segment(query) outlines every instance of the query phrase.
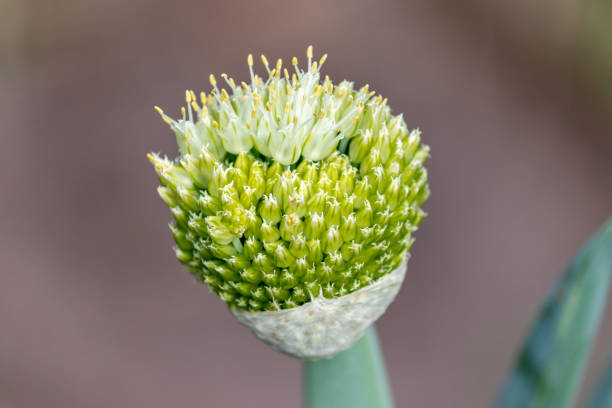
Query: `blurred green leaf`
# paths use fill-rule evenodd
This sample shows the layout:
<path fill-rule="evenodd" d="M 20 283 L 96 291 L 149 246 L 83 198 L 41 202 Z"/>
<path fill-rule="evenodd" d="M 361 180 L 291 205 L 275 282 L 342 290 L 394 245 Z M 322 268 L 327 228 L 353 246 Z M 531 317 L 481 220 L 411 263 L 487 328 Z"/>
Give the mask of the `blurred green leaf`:
<path fill-rule="evenodd" d="M 350 348 L 329 359 L 314 361 L 305 361 L 304 366 L 304 408 L 391 408 L 393 405 L 390 387 L 388 382 L 383 358 L 374 326 L 371 326 L 366 332 L 364 336 Z"/>
<path fill-rule="evenodd" d="M 612 271 L 612 218 L 606 223 L 581 250 L 569 266 L 563 276 L 555 285 L 544 303 L 511 373 L 495 406 L 499 408 L 567 408 L 574 402 L 576 391 L 583 375 L 584 367 L 597 331 L 602 313 L 605 307 Z"/>
<path fill-rule="evenodd" d="M 596 388 L 588 404 L 587 403 L 587 408 L 608 408 L 612 407 L 612 363 L 610 363 L 606 371 L 602 376 L 599 383 Z"/>

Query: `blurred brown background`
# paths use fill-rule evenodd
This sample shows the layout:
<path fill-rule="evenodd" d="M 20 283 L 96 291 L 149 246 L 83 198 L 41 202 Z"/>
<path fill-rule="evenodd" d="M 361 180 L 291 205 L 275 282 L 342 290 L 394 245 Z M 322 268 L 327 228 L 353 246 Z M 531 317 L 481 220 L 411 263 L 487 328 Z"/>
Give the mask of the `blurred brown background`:
<path fill-rule="evenodd" d="M 246 76 L 245 55 L 264 52 L 269 58 L 303 56 L 306 45 L 315 44 L 315 54 L 330 53 L 324 70 L 335 81 L 348 78 L 384 94 L 396 113 L 404 112 L 409 126 L 421 128 L 433 154 L 429 164 L 433 194 L 427 206 L 429 216 L 418 233 L 406 282 L 397 300 L 378 324 L 398 407 L 489 407 L 543 295 L 577 247 L 612 211 L 612 65 L 610 56 L 612 13 L 608 0 L 485 1 L 481 0 L 238 1 L 0 0 L 0 367 L 0 406 L 4 408 L 43 407 L 299 407 L 300 363 L 270 350 L 234 321 L 221 301 L 190 279 L 173 255 L 168 210 L 156 194 L 157 180 L 144 154 L 152 150 L 175 155 L 175 139 L 151 108 L 156 104 L 177 113 L 185 88 L 208 89 L 207 74 L 225 72 L 243 80 Z M 608 313 L 589 370 L 588 385 L 612 353 L 612 316 Z"/>

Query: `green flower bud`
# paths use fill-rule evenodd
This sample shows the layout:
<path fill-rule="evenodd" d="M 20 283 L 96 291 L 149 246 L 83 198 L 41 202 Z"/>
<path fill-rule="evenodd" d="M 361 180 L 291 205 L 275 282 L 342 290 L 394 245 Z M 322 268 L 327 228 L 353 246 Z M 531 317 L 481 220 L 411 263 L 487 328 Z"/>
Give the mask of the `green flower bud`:
<path fill-rule="evenodd" d="M 253 261 L 253 266 L 257 267 L 260 270 L 264 272 L 268 272 L 268 273 L 274 270 L 274 264 L 271 259 L 266 253 L 261 252 L 254 256 Z"/>
<path fill-rule="evenodd" d="M 169 227 L 172 232 L 172 234 L 176 243 L 179 248 L 185 251 L 189 251 L 193 249 L 194 244 L 187 236 L 186 232 L 182 229 L 178 228 L 170 222 Z"/>
<path fill-rule="evenodd" d="M 368 200 L 363 200 L 364 205 L 355 215 L 358 228 L 364 228 L 369 227 L 372 223 L 373 217 L 373 213 L 372 208 Z"/>
<path fill-rule="evenodd" d="M 253 194 L 254 200 L 258 200 L 264 193 L 266 188 L 266 184 L 264 180 L 264 165 L 260 162 L 256 161 L 251 164 L 248 181 L 248 185 L 253 189 Z"/>
<path fill-rule="evenodd" d="M 208 191 L 210 195 L 216 198 L 220 198 L 220 189 L 227 184 L 227 178 L 226 171 L 221 165 L 217 165 L 213 171 L 212 176 L 210 183 L 208 187 Z"/>
<path fill-rule="evenodd" d="M 210 270 L 215 272 L 222 280 L 226 282 L 235 281 L 239 279 L 239 274 L 235 271 L 226 265 L 219 261 L 204 261 L 204 266 Z"/>
<path fill-rule="evenodd" d="M 207 150 L 203 149 L 199 157 L 199 167 L 200 171 L 206 182 L 206 187 L 210 181 L 212 177 L 213 172 L 215 168 L 219 164 L 213 155 Z"/>
<path fill-rule="evenodd" d="M 352 193 L 354 189 L 354 179 L 356 171 L 353 167 L 349 167 L 349 171 L 343 172 L 339 180 L 338 187 L 341 193 L 346 194 Z"/>
<path fill-rule="evenodd" d="M 262 271 L 252 266 L 250 266 L 240 271 L 240 277 L 243 281 L 257 285 L 262 282 L 263 276 Z M 257 288 L 255 286 L 251 292 Z M 245 296 L 249 296 L 246 293 Z"/>
<path fill-rule="evenodd" d="M 301 218 L 292 213 L 283 215 L 280 227 L 280 233 L 283 240 L 287 241 L 291 241 L 291 237 L 302 232 L 303 230 L 303 226 Z"/>
<path fill-rule="evenodd" d="M 318 163 L 314 163 L 306 161 L 302 161 L 298 167 L 297 172 L 300 179 L 303 180 L 305 186 L 310 187 L 315 185 L 318 179 Z M 312 193 L 312 191 L 307 191 L 308 195 Z"/>
<path fill-rule="evenodd" d="M 305 202 L 305 197 L 308 192 L 299 189 L 289 196 L 287 202 L 286 200 L 284 211 L 285 213 L 294 214 L 299 217 L 302 217 L 306 214 L 307 210 Z M 306 188 L 303 189 L 306 190 Z"/>
<path fill-rule="evenodd" d="M 175 248 L 175 253 L 177 257 L 177 258 L 181 263 L 186 264 L 192 259 L 192 254 L 190 251 L 186 251 L 180 248 Z"/>
<path fill-rule="evenodd" d="M 297 305 L 299 305 L 305 303 L 310 297 L 308 293 L 304 288 L 303 286 L 296 286 L 292 292 L 290 300 Z"/>
<path fill-rule="evenodd" d="M 321 237 L 325 227 L 325 220 L 323 212 L 315 213 L 311 212 L 306 216 L 305 223 L 305 233 L 307 237 L 316 238 Z"/>
<path fill-rule="evenodd" d="M 196 187 L 201 188 L 206 188 L 208 184 L 209 179 L 206 174 L 201 171 L 199 167 L 197 161 L 196 163 L 191 155 L 187 155 L 181 159 L 180 163 L 183 167 L 190 175 Z"/>
<path fill-rule="evenodd" d="M 246 174 L 249 174 L 244 172 L 239 168 L 237 167 L 230 167 L 227 172 L 229 182 L 233 185 L 235 190 L 243 190 L 244 186 L 248 186 L 247 183 L 247 178 Z"/>
<path fill-rule="evenodd" d="M 247 298 L 247 299 L 251 297 L 251 293 L 256 287 L 255 285 L 245 282 L 233 282 L 233 288 L 241 295 Z M 245 299 L 244 303 L 243 308 L 247 306 L 247 300 Z"/>
<path fill-rule="evenodd" d="M 307 204 L 308 211 L 312 214 L 313 213 L 322 213 L 325 208 L 325 203 L 328 193 L 324 190 L 319 190 L 312 195 Z"/>
<path fill-rule="evenodd" d="M 373 141 L 372 131 L 369 129 L 363 129 L 358 136 L 353 139 L 349 147 L 349 157 L 353 163 L 360 163 L 366 156 L 372 147 L 372 139 Z"/>
<path fill-rule="evenodd" d="M 269 243 L 277 241 L 280 237 L 280 233 L 278 229 L 274 224 L 271 224 L 265 221 L 263 221 L 260 228 L 261 238 L 264 243 Z"/>
<path fill-rule="evenodd" d="M 204 214 L 208 216 L 214 215 L 222 209 L 217 199 L 212 197 L 206 190 L 202 190 L 197 200 L 200 211 Z"/>
<path fill-rule="evenodd" d="M 280 241 L 275 242 L 269 243 L 264 244 L 264 247 L 268 253 L 273 255 L 274 262 L 277 267 L 283 268 L 287 268 L 292 265 L 296 258 L 290 253 L 286 247 L 285 243 Z"/>
<path fill-rule="evenodd" d="M 357 218 L 355 214 L 351 213 L 347 216 L 343 216 L 342 226 L 341 231 L 341 235 L 345 241 L 351 241 L 356 238 L 357 230 Z"/>
<path fill-rule="evenodd" d="M 279 274 L 277 270 L 273 269 L 272 270 L 267 272 L 263 271 L 262 275 L 263 277 L 263 281 L 265 284 L 266 289 L 269 287 L 277 287 L 279 282 Z M 265 292 L 261 292 L 264 293 L 265 295 Z"/>
<path fill-rule="evenodd" d="M 309 265 L 306 254 L 306 250 L 305 252 L 299 254 L 299 256 L 292 252 L 292 254 L 296 258 L 295 262 L 291 267 L 294 272 L 298 277 L 302 278 L 307 272 Z M 301 247 L 306 248 L 306 243 L 302 236 L 300 243 L 295 245 L 300 245 Z"/>
<path fill-rule="evenodd" d="M 286 170 L 278 177 L 276 182 L 273 187 L 272 191 L 274 196 L 276 197 L 279 204 L 282 208 L 286 209 L 289 201 L 289 195 L 295 190 L 294 185 L 296 181 L 296 176 L 290 170 Z"/>
<path fill-rule="evenodd" d="M 250 172 L 250 167 L 254 160 L 253 156 L 248 154 L 247 152 L 240 152 L 236 158 L 235 164 L 235 168 L 239 169 L 243 174 L 248 175 Z"/>
<path fill-rule="evenodd" d="M 167 187 L 160 186 L 157 188 L 158 194 L 166 204 L 170 207 L 174 207 L 179 205 L 179 200 L 175 193 L 169 188 Z"/>
<path fill-rule="evenodd" d="M 343 242 L 343 240 L 339 233 L 339 229 L 337 225 L 331 225 L 328 229 L 324 236 L 323 240 L 325 248 L 326 253 L 334 252 L 339 249 Z"/>
<path fill-rule="evenodd" d="M 246 257 L 250 258 L 248 259 L 253 259 L 256 255 L 262 251 L 262 245 L 261 241 L 252 236 L 246 239 L 243 247 L 243 251 Z"/>
<path fill-rule="evenodd" d="M 188 189 L 183 186 L 178 186 L 177 190 L 177 194 L 181 202 L 181 206 L 189 211 L 199 211 L 199 205 L 197 201 L 197 194 L 194 190 Z"/>
<path fill-rule="evenodd" d="M 298 282 L 295 275 L 294 274 L 291 270 L 287 269 L 284 269 L 281 271 L 279 283 L 281 287 L 287 289 L 291 289 L 295 287 Z"/>
<path fill-rule="evenodd" d="M 276 197 L 272 194 L 266 194 L 260 202 L 258 210 L 261 217 L 264 221 L 271 224 L 275 224 L 279 222 L 281 218 L 281 208 Z"/>
<path fill-rule="evenodd" d="M 344 196 L 343 201 L 342 199 L 340 203 L 339 212 L 340 216 L 345 217 L 353 213 L 353 212 L 355 208 L 355 203 L 357 199 L 357 196 L 353 194 L 349 194 L 345 193 Z"/>
<path fill-rule="evenodd" d="M 307 255 L 307 259 L 312 263 L 320 262 L 323 258 L 323 250 L 321 240 L 317 239 L 314 239 L 306 242 L 306 244 L 309 251 Z"/>
<path fill-rule="evenodd" d="M 175 207 L 170 207 L 170 210 L 176 222 L 177 226 L 186 228 L 187 224 L 187 220 L 188 215 L 184 210 L 177 206 Z"/>
<path fill-rule="evenodd" d="M 207 248 L 211 255 L 216 258 L 223 259 L 227 259 L 234 256 L 238 253 L 235 247 L 231 244 L 219 244 L 221 243 L 211 241 Z"/>
<path fill-rule="evenodd" d="M 230 230 L 226 224 L 224 224 L 222 216 L 210 216 L 205 218 L 205 223 L 206 231 L 213 241 L 219 244 L 229 244 L 235 236 Z"/>
<path fill-rule="evenodd" d="M 280 66 L 264 80 L 251 71 L 251 84 L 236 87 L 233 80 L 225 78 L 232 92 L 219 88 L 215 78 L 211 77 L 214 92 L 197 100 L 193 91 L 186 91 L 186 108 L 177 121 L 157 109 L 176 137 L 180 154 L 176 162 L 152 153 L 148 156 L 160 181 L 158 194 L 169 207 L 175 222 L 170 227 L 176 245 L 175 254 L 190 272 L 228 304 L 236 317 L 249 327 L 257 327 L 259 336 L 289 354 L 311 358 L 331 355 L 358 337 L 359 333 L 352 333 L 346 342 L 338 340 L 343 333 L 315 335 L 318 319 L 328 319 L 322 311 L 350 309 L 352 315 L 364 320 L 364 327 L 380 315 L 396 293 L 403 276 L 402 265 L 414 240 L 413 234 L 426 215 L 421 207 L 429 196 L 428 175 L 424 165 L 430 149 L 422 145 L 420 130 L 409 131 L 402 116 L 393 116 L 386 100 L 370 91 L 367 86 L 358 89 L 348 80 L 335 85 L 328 79 L 320 80 L 320 64 L 313 64 L 309 48 L 309 70 L 302 70 L 295 64 L 295 78 L 280 76 Z M 258 312 L 279 310 L 299 316 L 302 326 L 269 331 L 282 320 L 271 322 Z M 306 341 L 316 335 L 327 341 L 305 343 L 300 350 L 281 342 L 283 330 L 294 332 Z M 348 302 L 337 308 L 320 300 L 322 296 L 329 302 Z M 334 321 L 344 321 L 343 315 L 337 315 Z"/>
<path fill-rule="evenodd" d="M 355 208 L 359 209 L 363 208 L 364 203 L 367 202 L 367 199 L 371 191 L 373 190 L 367 178 L 365 178 L 357 182 L 355 189 L 353 193 L 356 197 L 354 204 Z"/>

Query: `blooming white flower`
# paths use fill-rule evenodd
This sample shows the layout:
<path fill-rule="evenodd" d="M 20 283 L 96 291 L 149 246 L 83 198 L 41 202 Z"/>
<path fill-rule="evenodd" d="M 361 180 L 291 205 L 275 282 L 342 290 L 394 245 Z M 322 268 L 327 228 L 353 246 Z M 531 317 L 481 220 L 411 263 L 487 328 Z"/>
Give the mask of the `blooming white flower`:
<path fill-rule="evenodd" d="M 166 115 L 161 109 L 156 108 L 175 133 L 181 154 L 196 154 L 203 148 L 213 153 L 217 159 L 222 159 L 226 152 L 236 155 L 250 150 L 254 147 L 259 153 L 284 165 L 293 164 L 301 158 L 311 161 L 321 160 L 333 152 L 341 140 L 349 140 L 357 135 L 354 131 L 373 92 L 369 92 L 367 85 L 356 91 L 352 82 L 344 81 L 334 87 L 328 77 L 321 83 L 320 69 L 327 57 L 327 53 L 317 62 L 312 59 L 312 46 L 307 50 L 308 67 L 305 71 L 299 67 L 297 58 L 293 57 L 291 74 L 282 65 L 282 60 L 278 60 L 275 67 L 271 68 L 265 56 L 261 58 L 269 76 L 266 80 L 254 73 L 252 54 L 247 58 L 251 79 L 250 85 L 243 82 L 239 85 L 225 74 L 221 75 L 232 93 L 220 88 L 214 75 L 210 75 L 210 82 L 213 88 L 210 94 L 201 93 L 199 101 L 193 91 L 186 91 L 187 109 L 182 110 L 182 118 L 175 120 Z"/>

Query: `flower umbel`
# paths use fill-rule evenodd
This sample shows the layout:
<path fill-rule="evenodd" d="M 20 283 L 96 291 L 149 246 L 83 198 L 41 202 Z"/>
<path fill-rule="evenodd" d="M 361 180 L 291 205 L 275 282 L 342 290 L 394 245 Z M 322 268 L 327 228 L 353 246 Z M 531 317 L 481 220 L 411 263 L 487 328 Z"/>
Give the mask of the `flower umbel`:
<path fill-rule="evenodd" d="M 205 283 L 232 308 L 249 311 L 290 309 L 310 302 L 314 297 L 337 298 L 371 285 L 400 266 L 407 256 L 413 241 L 412 234 L 425 216 L 421 207 L 429 195 L 426 170 L 423 165 L 429 154 L 428 147 L 420 144 L 420 131 L 408 130 L 402 116 L 392 116 L 386 100 L 370 91 L 367 85 L 359 89 L 346 80 L 334 85 L 327 76 L 321 81 L 320 69 L 326 59 L 326 54 L 318 62 L 313 60 L 312 47 L 307 48 L 307 69 L 302 70 L 294 57 L 291 75 L 280 59 L 272 66 L 261 56 L 268 78 L 260 77 L 254 72 L 252 55 L 247 60 L 252 82 L 239 84 L 222 73 L 227 90 L 211 75 L 212 91 L 197 98 L 193 91 L 186 91 L 186 105 L 177 121 L 156 108 L 176 135 L 180 156 L 173 161 L 155 154 L 148 155 L 160 179 L 159 195 L 170 207 L 174 220 L 170 227 L 176 243 L 176 255 L 192 274 Z"/>

